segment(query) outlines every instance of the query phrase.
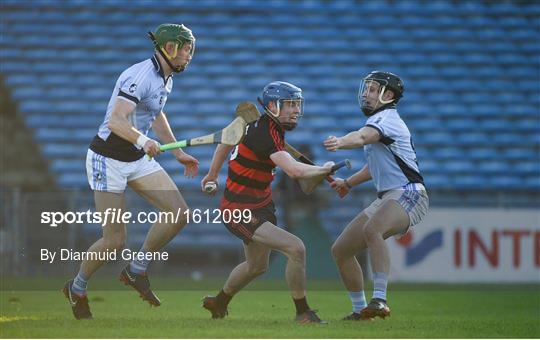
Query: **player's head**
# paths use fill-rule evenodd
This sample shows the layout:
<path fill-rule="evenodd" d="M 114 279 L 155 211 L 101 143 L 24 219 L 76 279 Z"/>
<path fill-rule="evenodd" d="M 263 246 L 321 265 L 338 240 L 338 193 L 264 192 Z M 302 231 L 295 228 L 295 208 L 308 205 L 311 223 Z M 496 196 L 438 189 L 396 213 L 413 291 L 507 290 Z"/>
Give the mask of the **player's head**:
<path fill-rule="evenodd" d="M 184 71 L 193 56 L 195 48 L 195 38 L 191 30 L 182 24 L 161 24 L 156 28 L 154 32 L 148 32 L 149 36 L 152 40 L 155 48 L 161 55 L 174 72 L 180 72 Z"/>
<path fill-rule="evenodd" d="M 396 75 L 390 72 L 378 71 L 373 71 L 363 79 L 359 88 L 358 97 L 358 101 L 362 111 L 367 116 L 371 116 L 380 108 L 384 106 L 391 106 L 396 104 L 403 95 L 404 89 L 403 81 Z"/>
<path fill-rule="evenodd" d="M 302 89 L 292 84 L 281 81 L 273 81 L 265 86 L 262 93 L 262 99 L 258 98 L 263 106 L 266 113 L 280 123 L 280 124 L 284 129 L 289 131 L 294 129 L 297 125 L 298 121 L 303 115 L 304 100 L 302 94 Z"/>

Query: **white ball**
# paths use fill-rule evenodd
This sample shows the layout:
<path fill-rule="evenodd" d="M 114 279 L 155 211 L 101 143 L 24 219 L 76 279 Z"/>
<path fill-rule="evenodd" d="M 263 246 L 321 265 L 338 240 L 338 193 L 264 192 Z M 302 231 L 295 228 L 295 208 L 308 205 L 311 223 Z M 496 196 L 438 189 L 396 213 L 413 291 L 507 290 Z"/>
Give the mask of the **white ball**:
<path fill-rule="evenodd" d="M 204 191 L 207 193 L 210 193 L 214 191 L 217 187 L 217 183 L 212 181 L 211 182 L 207 182 L 204 187 Z"/>

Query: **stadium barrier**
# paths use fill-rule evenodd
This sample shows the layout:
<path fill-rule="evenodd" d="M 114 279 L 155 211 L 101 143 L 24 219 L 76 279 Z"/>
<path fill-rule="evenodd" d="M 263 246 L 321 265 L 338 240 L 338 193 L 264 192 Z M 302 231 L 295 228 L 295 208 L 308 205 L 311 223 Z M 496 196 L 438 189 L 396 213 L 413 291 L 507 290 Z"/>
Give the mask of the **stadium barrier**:
<path fill-rule="evenodd" d="M 540 212 L 535 209 L 514 209 L 476 208 L 472 209 L 456 208 L 433 208 L 419 225 L 413 227 L 410 232 L 398 239 L 394 239 L 389 242 L 392 261 L 391 276 L 393 281 L 414 282 L 482 282 L 487 283 L 524 282 L 540 283 Z"/>

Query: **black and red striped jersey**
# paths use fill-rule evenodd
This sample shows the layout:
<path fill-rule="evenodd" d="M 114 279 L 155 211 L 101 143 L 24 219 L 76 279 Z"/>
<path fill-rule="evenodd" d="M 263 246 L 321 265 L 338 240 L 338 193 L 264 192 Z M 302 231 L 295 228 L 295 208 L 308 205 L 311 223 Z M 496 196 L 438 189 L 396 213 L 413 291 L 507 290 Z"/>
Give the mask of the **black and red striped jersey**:
<path fill-rule="evenodd" d="M 223 198 L 221 204 L 221 209 L 255 209 L 263 207 L 272 202 L 272 195 L 271 186 L 274 176 L 275 165 L 269 156 L 276 152 L 284 150 L 284 130 L 267 115 L 264 115 L 256 121 L 248 125 L 246 135 L 243 142 L 236 147 L 232 153 L 228 168 L 228 176 Z"/>

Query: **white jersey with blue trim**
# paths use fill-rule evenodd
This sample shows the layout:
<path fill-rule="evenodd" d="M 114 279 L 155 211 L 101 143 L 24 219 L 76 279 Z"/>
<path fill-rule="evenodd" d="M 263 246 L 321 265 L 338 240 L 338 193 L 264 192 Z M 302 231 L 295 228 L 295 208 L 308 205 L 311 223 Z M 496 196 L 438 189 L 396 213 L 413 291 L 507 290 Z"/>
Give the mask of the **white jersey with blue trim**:
<path fill-rule="evenodd" d="M 153 57 L 128 68 L 119 76 L 109 102 L 104 120 L 100 126 L 96 137 L 90 147 L 94 151 L 105 156 L 124 161 L 133 161 L 145 154 L 135 145 L 115 135 L 108 127 L 108 123 L 117 98 L 121 100 L 126 100 L 135 104 L 135 110 L 127 117 L 131 124 L 140 132 L 146 136 L 157 116 L 162 110 L 172 89 L 173 83 L 172 76 L 166 79 L 155 54 Z"/>
<path fill-rule="evenodd" d="M 364 149 L 370 173 L 378 192 L 381 192 L 402 187 L 409 183 L 424 183 L 418 166 L 416 154 L 409 129 L 399 115 L 395 108 L 390 108 L 379 112 L 368 118 L 365 125 L 377 129 L 380 135 L 380 140 L 376 143 L 365 145 Z"/>

